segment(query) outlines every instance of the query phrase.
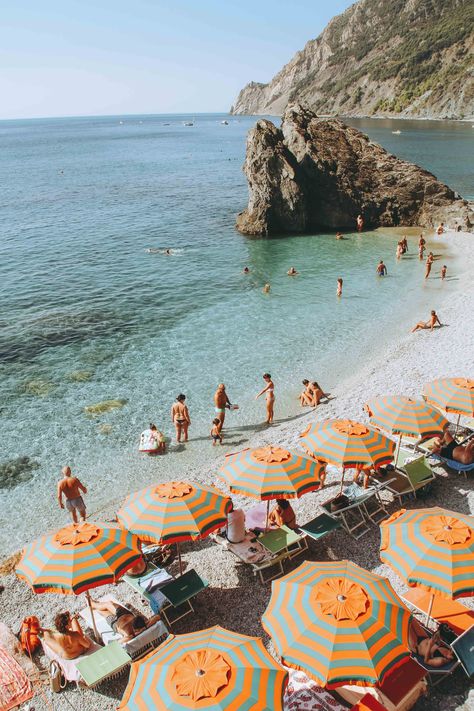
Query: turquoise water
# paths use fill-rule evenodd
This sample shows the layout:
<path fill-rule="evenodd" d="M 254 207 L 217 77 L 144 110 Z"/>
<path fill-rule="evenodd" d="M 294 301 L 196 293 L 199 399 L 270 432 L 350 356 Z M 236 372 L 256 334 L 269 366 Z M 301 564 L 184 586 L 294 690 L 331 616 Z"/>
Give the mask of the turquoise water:
<path fill-rule="evenodd" d="M 240 410 L 229 415 L 225 452 L 245 443 L 263 419 L 264 403 L 253 398 L 263 385 L 261 374 L 270 370 L 276 384 L 276 420 L 295 414 L 296 397 L 302 377 L 313 377 L 329 390 L 384 344 L 384 334 L 404 327 L 410 311 L 423 316 L 438 290 L 451 288 L 435 279 L 421 289 L 423 268 L 415 257 L 396 264 L 394 257 L 398 233 L 385 230 L 335 241 L 332 234 L 268 240 L 244 238 L 234 231 L 235 214 L 246 205 L 247 187 L 241 170 L 245 149 L 245 136 L 255 119 L 230 117 L 228 126 L 221 124 L 224 116 L 204 115 L 187 128 L 181 115 L 6 121 L 0 123 L 2 185 L 0 263 L 0 403 L 2 423 L 0 442 L 0 551 L 11 551 L 39 532 L 66 519 L 55 502 L 55 483 L 62 465 L 69 463 L 89 486 L 88 505 L 91 512 L 160 476 L 191 474 L 201 464 L 222 458 L 222 451 L 211 450 L 208 437 L 213 412 L 212 397 L 216 384 L 223 381 Z M 474 192 L 464 160 L 473 134 L 470 124 L 360 121 L 353 122 L 389 149 L 424 165 L 466 196 Z M 151 420 L 171 436 L 170 407 L 177 393 L 186 392 L 192 420 L 191 441 L 186 448 L 173 446 L 167 456 L 154 459 L 140 457 L 136 450 L 139 433 Z M 113 398 L 120 406 L 95 418 L 87 415 L 83 408 Z M 374 276 L 377 259 L 385 259 L 390 277 L 381 281 Z M 344 277 L 344 298 L 336 299 L 336 278 Z M 18 516 L 27 503 L 27 520 L 19 527 Z M 291 264 L 301 273 L 295 278 L 285 276 Z M 172 249 L 172 254 L 148 253 L 145 249 Z M 264 282 L 271 283 L 270 295 L 261 293 Z"/>

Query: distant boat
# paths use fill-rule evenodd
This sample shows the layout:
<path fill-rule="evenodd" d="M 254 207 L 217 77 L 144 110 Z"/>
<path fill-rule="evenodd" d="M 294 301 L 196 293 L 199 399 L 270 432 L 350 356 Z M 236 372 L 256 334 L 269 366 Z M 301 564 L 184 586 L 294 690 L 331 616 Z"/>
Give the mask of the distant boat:
<path fill-rule="evenodd" d="M 168 126 L 172 124 L 169 123 L 163 123 L 164 126 Z"/>
<path fill-rule="evenodd" d="M 401 134 L 401 130 L 395 130 L 397 131 L 392 131 L 392 134 L 396 135 L 400 135 Z"/>
<path fill-rule="evenodd" d="M 229 122 L 227 120 L 223 120 L 222 119 L 221 124 L 225 125 L 229 125 Z"/>
<path fill-rule="evenodd" d="M 194 126 L 194 119 L 191 121 L 187 121 L 183 122 L 183 125 L 186 126 Z"/>

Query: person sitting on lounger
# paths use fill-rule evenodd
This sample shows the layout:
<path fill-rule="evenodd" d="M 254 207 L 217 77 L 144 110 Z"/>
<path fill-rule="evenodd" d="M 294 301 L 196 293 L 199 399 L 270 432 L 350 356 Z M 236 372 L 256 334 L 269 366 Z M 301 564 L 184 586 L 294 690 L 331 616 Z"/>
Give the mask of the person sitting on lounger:
<path fill-rule="evenodd" d="M 227 515 L 227 525 L 224 532 L 229 542 L 234 544 L 242 542 L 245 538 L 246 533 L 245 522 L 245 516 L 244 512 L 241 508 L 235 509 L 231 500 L 231 508 Z"/>
<path fill-rule="evenodd" d="M 118 603 L 111 600 L 103 601 L 99 601 L 91 600 L 92 608 L 103 614 L 106 618 L 106 620 L 114 632 L 122 636 L 121 643 L 126 642 L 132 639 L 159 620 L 160 616 L 156 615 L 147 620 L 143 615 L 137 615 Z"/>
<path fill-rule="evenodd" d="M 84 654 L 91 646 L 92 642 L 84 633 L 76 616 L 72 615 L 68 612 L 64 612 L 56 615 L 54 623 L 57 630 L 52 630 L 45 628 L 40 628 L 39 633 L 43 640 L 52 651 L 59 656 L 65 659 L 74 659 Z"/>
<path fill-rule="evenodd" d="M 440 640 L 439 631 L 431 636 L 428 633 L 416 619 L 412 618 L 409 630 L 409 645 L 411 650 L 420 657 L 425 664 L 434 667 L 441 667 L 447 665 L 454 659 L 454 655 L 451 649 Z"/>
<path fill-rule="evenodd" d="M 146 571 L 147 567 L 147 562 L 143 556 L 136 564 L 127 570 L 127 575 L 134 576 L 140 576 Z"/>
<path fill-rule="evenodd" d="M 269 514 L 269 523 L 271 526 L 278 527 L 285 525 L 289 528 L 293 529 L 297 529 L 296 517 L 293 509 L 288 500 L 282 499 L 276 499 L 276 505 Z"/>
<path fill-rule="evenodd" d="M 465 445 L 459 445 L 446 428 L 442 438 L 438 438 L 432 448 L 433 453 L 438 455 L 446 459 L 450 459 L 467 465 L 474 463 L 474 439 L 473 439 Z"/>

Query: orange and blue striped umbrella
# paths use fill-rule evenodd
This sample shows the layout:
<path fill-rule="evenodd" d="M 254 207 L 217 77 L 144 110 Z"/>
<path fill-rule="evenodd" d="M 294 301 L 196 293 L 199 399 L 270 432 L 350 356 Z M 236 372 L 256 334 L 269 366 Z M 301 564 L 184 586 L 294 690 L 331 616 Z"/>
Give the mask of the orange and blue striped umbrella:
<path fill-rule="evenodd" d="M 227 461 L 218 472 L 218 477 L 227 483 L 232 493 L 240 494 L 262 500 L 268 500 L 278 498 L 286 499 L 299 497 L 308 492 L 317 489 L 320 483 L 320 473 L 325 468 L 322 464 L 278 447 L 266 446 L 258 449 L 247 449 L 227 457 Z"/>
<path fill-rule="evenodd" d="M 119 709 L 123 711 L 181 711 L 193 709 L 204 709 L 211 711 L 281 711 L 283 707 L 283 695 L 288 679 L 288 673 L 272 659 L 259 638 L 238 634 L 216 626 L 200 631 L 176 636 L 170 635 L 163 644 L 143 659 L 132 664 L 130 678 Z"/>
<path fill-rule="evenodd" d="M 470 417 L 474 417 L 474 380 L 465 378 L 442 378 L 429 383 L 424 386 L 423 395 L 427 402 L 448 412 L 452 412 L 461 415 L 465 415 Z"/>
<path fill-rule="evenodd" d="M 442 434 L 445 427 L 449 424 L 445 417 L 438 410 L 421 400 L 416 400 L 401 396 L 387 396 L 377 398 L 369 402 L 364 406 L 370 418 L 371 424 L 394 434 L 403 435 L 425 439 Z"/>
<path fill-rule="evenodd" d="M 415 510 L 400 510 L 381 523 L 381 560 L 391 566 L 410 586 L 419 587 L 436 594 L 451 598 L 474 595 L 474 517 L 454 512 L 437 507 Z"/>
<path fill-rule="evenodd" d="M 311 456 L 323 462 L 346 468 L 353 468 L 357 465 L 376 468 L 387 464 L 394 459 L 395 443 L 390 439 L 378 431 L 364 424 L 350 420 L 327 420 L 310 425 L 305 432 L 300 435 L 302 448 Z"/>
<path fill-rule="evenodd" d="M 42 536 L 26 546 L 16 571 L 17 575 L 28 583 L 35 593 L 55 592 L 65 594 L 77 594 L 102 585 L 113 583 L 130 568 L 142 559 L 138 538 L 134 535 L 113 524 L 97 524 L 88 522 L 69 525 L 52 534 Z"/>
<path fill-rule="evenodd" d="M 162 545 L 200 539 L 225 525 L 227 521 L 227 514 L 231 507 L 231 499 L 214 487 L 185 481 L 172 481 L 161 484 L 150 486 L 128 496 L 117 515 L 120 525 L 136 534 L 141 540 Z"/>
<path fill-rule="evenodd" d="M 410 613 L 395 593 L 387 579 L 365 570 L 350 561 L 325 563 L 304 562 L 295 570 L 273 582 L 270 602 L 262 618 L 263 627 L 271 637 L 276 650 L 285 665 L 302 670 L 316 680 L 318 684 L 332 688 L 348 683 L 372 686 L 380 682 L 385 674 L 409 655 L 408 636 Z"/>

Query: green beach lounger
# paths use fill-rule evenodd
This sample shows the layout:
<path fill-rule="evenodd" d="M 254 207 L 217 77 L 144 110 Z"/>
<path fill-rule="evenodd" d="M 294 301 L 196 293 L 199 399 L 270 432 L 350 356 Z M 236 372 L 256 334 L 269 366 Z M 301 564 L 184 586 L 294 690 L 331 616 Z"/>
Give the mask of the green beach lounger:
<path fill-rule="evenodd" d="M 187 571 L 182 575 L 161 587 L 158 592 L 164 596 L 168 602 L 163 605 L 160 611 L 169 626 L 180 619 L 193 612 L 194 610 L 191 600 L 209 585 L 208 581 L 200 577 L 194 569 Z M 169 616 L 169 610 L 173 609 L 178 612 L 171 620 Z M 179 614 L 180 608 L 184 608 L 184 612 Z"/>
<path fill-rule="evenodd" d="M 105 680 L 119 675 L 131 662 L 131 658 L 119 643 L 115 641 L 84 658 L 76 664 L 78 670 L 85 684 L 89 687 L 93 687 Z"/>
<path fill-rule="evenodd" d="M 323 513 L 299 528 L 314 540 L 317 541 L 324 537 L 332 531 L 341 528 L 341 522 L 329 514 Z"/>

